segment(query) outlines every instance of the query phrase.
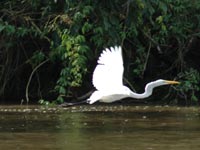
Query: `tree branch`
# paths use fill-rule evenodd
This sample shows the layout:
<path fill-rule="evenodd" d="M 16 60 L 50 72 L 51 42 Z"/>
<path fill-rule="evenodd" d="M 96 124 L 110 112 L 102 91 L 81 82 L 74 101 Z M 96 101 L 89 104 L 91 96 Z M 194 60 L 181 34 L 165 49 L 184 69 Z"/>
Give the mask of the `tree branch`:
<path fill-rule="evenodd" d="M 34 71 L 32 71 L 26 86 L 26 99 L 27 105 L 29 102 L 29 93 L 28 95 L 29 91 L 29 87 L 32 77 L 36 70 L 44 64 L 50 60 L 48 59 L 46 59 L 46 60 L 42 62 L 37 66 L 32 70 Z"/>

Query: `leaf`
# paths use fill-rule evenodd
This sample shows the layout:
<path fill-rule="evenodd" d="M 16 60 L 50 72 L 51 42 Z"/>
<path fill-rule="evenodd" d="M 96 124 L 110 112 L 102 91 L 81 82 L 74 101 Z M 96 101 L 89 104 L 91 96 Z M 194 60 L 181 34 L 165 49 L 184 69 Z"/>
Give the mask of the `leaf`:
<path fill-rule="evenodd" d="M 4 30 L 5 28 L 5 26 L 1 24 L 0 25 L 0 32 Z"/>
<path fill-rule="evenodd" d="M 59 93 L 62 94 L 66 94 L 66 89 L 64 87 L 60 86 L 59 89 Z"/>
<path fill-rule="evenodd" d="M 69 51 L 72 47 L 72 43 L 69 39 L 68 41 L 66 41 L 65 45 L 66 43 L 66 50 Z"/>
<path fill-rule="evenodd" d="M 165 14 L 166 14 L 168 9 L 166 4 L 164 2 L 160 1 L 159 3 L 159 7 L 164 13 Z"/>
<path fill-rule="evenodd" d="M 86 32 L 90 32 L 88 31 L 92 29 L 92 25 L 87 22 L 85 22 L 82 28 L 82 33 L 85 34 Z"/>
<path fill-rule="evenodd" d="M 103 35 L 103 28 L 101 27 L 97 27 L 94 29 L 94 33 L 100 34 Z"/>
<path fill-rule="evenodd" d="M 192 101 L 197 102 L 198 102 L 198 98 L 196 97 L 194 93 L 193 93 L 191 97 Z"/>
<path fill-rule="evenodd" d="M 58 96 L 57 101 L 59 103 L 63 103 L 64 101 L 63 97 L 62 96 Z"/>
<path fill-rule="evenodd" d="M 85 37 L 82 35 L 78 35 L 75 39 L 76 43 L 81 43 L 85 42 Z"/>
<path fill-rule="evenodd" d="M 158 16 L 156 19 L 156 23 L 157 21 L 160 25 L 163 21 L 163 16 Z"/>
<path fill-rule="evenodd" d="M 7 30 L 8 35 L 14 34 L 16 30 L 15 31 L 15 26 L 11 25 L 7 25 L 6 28 L 6 32 Z"/>
<path fill-rule="evenodd" d="M 24 36 L 28 33 L 29 33 L 28 29 L 22 27 L 18 27 L 17 29 L 17 33 L 19 37 L 23 37 Z"/>
<path fill-rule="evenodd" d="M 78 46 L 78 50 L 77 48 L 78 53 L 82 54 L 86 54 L 88 52 L 89 48 L 87 45 L 82 45 Z"/>
<path fill-rule="evenodd" d="M 109 22 L 107 17 L 104 17 L 103 20 L 105 30 L 108 30 L 111 26 L 110 22 Z"/>
<path fill-rule="evenodd" d="M 83 14 L 87 16 L 88 15 L 93 11 L 93 7 L 91 6 L 85 6 L 83 10 Z"/>

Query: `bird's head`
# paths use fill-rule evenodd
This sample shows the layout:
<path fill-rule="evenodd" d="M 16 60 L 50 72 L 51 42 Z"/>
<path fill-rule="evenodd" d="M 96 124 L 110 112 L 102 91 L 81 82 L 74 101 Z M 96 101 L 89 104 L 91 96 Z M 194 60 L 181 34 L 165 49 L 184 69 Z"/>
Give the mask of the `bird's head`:
<path fill-rule="evenodd" d="M 175 84 L 180 84 L 180 82 L 171 80 L 167 80 L 159 79 L 155 81 L 154 80 L 154 84 L 158 86 L 164 85 Z"/>
<path fill-rule="evenodd" d="M 146 95 L 148 96 L 152 94 L 153 88 L 164 85 L 180 84 L 180 82 L 176 81 L 168 80 L 158 79 L 158 80 L 148 83 L 145 88 L 145 92 L 148 93 Z"/>

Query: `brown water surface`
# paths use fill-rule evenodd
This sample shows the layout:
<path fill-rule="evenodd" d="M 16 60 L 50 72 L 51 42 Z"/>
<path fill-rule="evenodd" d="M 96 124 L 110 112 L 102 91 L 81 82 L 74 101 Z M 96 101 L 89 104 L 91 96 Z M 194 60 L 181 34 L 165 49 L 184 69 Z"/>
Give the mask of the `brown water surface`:
<path fill-rule="evenodd" d="M 157 106 L 153 107 L 145 106 L 138 106 L 106 105 L 102 106 L 89 105 L 85 106 L 81 106 L 65 108 L 55 107 L 29 106 L 0 106 L 0 150 L 186 150 L 190 149 L 195 150 L 199 150 L 200 146 L 200 113 L 199 108 L 192 107 L 188 108 L 174 107 L 163 107 Z"/>

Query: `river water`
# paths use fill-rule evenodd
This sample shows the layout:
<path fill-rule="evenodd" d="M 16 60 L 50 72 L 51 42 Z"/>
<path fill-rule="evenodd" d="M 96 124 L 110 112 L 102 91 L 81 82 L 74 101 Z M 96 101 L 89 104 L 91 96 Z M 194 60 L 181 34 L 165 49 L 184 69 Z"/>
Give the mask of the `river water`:
<path fill-rule="evenodd" d="M 153 106 L 133 106 L 111 105 L 88 105 L 81 106 L 65 108 L 55 107 L 33 106 L 0 106 L 0 150 L 186 150 L 190 149 L 195 150 L 199 150 L 200 146 L 200 113 L 199 108 L 191 107 L 187 108 L 183 107 Z"/>

